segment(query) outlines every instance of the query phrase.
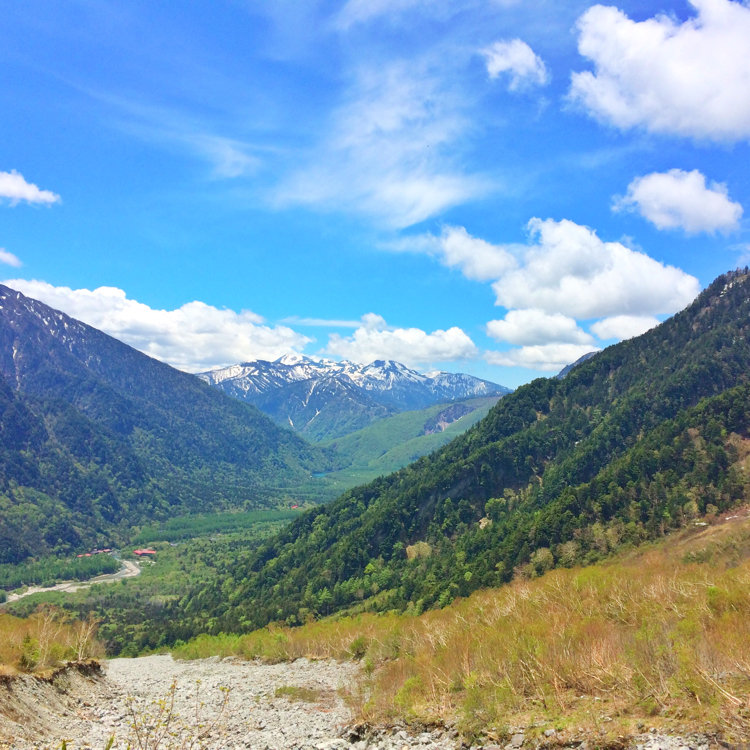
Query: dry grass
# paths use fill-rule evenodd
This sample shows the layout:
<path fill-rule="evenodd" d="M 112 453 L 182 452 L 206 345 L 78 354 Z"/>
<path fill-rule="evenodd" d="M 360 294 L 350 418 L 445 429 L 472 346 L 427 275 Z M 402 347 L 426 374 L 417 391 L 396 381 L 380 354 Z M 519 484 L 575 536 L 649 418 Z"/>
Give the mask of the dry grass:
<path fill-rule="evenodd" d="M 666 543 L 608 564 L 579 569 L 552 571 L 533 581 L 519 580 L 501 589 L 480 592 L 445 609 L 413 617 L 393 614 L 346 617 L 313 623 L 297 629 L 269 628 L 247 635 L 197 639 L 177 654 L 189 658 L 218 653 L 277 660 L 311 657 L 364 658 L 366 683 L 357 692 L 361 719 L 375 721 L 403 718 L 423 722 L 458 719 L 467 735 L 481 731 L 502 738 L 515 726 L 531 727 L 530 733 L 554 726 L 562 737 L 583 733 L 611 740 L 647 725 L 676 730 L 688 728 L 715 731 L 740 741 L 750 736 L 750 520 L 745 509 L 728 521 L 685 531 Z"/>
<path fill-rule="evenodd" d="M 8 614 L 0 614 L 0 674 L 14 674 L 20 671 L 35 671 L 40 672 L 54 667 L 65 661 L 79 661 L 103 655 L 103 649 L 96 639 L 96 623 L 92 621 L 81 622 L 68 620 L 59 609 L 44 605 L 34 614 L 28 618 L 18 618 Z"/>

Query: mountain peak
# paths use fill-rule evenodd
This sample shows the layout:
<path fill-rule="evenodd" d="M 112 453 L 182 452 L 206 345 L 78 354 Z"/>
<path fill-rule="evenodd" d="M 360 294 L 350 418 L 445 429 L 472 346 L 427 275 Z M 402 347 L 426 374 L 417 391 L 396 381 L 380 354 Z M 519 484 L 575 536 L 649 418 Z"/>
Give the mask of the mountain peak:
<path fill-rule="evenodd" d="M 292 366 L 298 365 L 304 363 L 310 363 L 315 361 L 296 352 L 292 352 L 284 355 L 275 360 L 274 363 L 283 365 Z"/>

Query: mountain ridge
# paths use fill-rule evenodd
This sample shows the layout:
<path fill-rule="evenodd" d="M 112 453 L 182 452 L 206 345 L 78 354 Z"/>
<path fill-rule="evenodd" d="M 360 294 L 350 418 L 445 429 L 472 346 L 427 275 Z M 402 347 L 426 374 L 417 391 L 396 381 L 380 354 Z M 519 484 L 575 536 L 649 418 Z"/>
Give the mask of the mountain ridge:
<path fill-rule="evenodd" d="M 399 412 L 420 409 L 435 404 L 474 397 L 507 394 L 511 389 L 467 374 L 442 372 L 420 373 L 392 360 L 376 360 L 366 365 L 360 365 L 349 361 L 317 360 L 301 355 L 286 355 L 274 361 L 256 360 L 198 374 L 201 379 L 239 399 L 254 404 L 278 423 L 290 426 L 310 439 L 318 441 L 335 438 L 362 428 L 376 420 Z"/>

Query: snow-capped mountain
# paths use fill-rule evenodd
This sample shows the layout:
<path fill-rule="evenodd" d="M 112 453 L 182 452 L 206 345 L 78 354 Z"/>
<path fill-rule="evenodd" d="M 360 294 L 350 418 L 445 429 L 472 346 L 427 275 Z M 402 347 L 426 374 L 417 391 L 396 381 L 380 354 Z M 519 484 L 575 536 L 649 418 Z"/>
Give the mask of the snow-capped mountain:
<path fill-rule="evenodd" d="M 295 354 L 284 356 L 272 362 L 261 359 L 199 374 L 205 381 L 235 397 L 253 404 L 282 424 L 288 425 L 314 439 L 339 436 L 365 426 L 375 420 L 398 412 L 422 408 L 435 404 L 479 396 L 507 394 L 511 389 L 469 375 L 443 372 L 420 373 L 392 360 L 377 360 L 365 366 L 348 361 L 318 360 Z"/>

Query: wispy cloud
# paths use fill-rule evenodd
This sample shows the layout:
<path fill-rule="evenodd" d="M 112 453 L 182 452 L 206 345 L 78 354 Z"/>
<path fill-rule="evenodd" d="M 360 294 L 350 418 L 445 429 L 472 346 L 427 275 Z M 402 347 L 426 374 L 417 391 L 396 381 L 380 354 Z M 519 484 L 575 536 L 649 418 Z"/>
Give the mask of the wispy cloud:
<path fill-rule="evenodd" d="M 330 211 L 347 210 L 369 215 L 394 228 L 411 226 L 449 208 L 485 194 L 490 188 L 488 181 L 480 175 L 465 172 L 453 153 L 456 144 L 471 125 L 463 115 L 460 95 L 427 66 L 399 60 L 380 67 L 360 69 L 345 102 L 333 115 L 330 135 L 313 148 L 306 163 L 281 184 L 276 194 L 280 205 L 310 205 Z"/>
<path fill-rule="evenodd" d="M 336 27 L 342 30 L 347 30 L 351 27 L 381 19 L 386 19 L 391 22 L 410 12 L 417 12 L 423 15 L 436 16 L 443 18 L 450 18 L 479 4 L 487 5 L 486 0 L 452 0 L 448 2 L 441 0 L 348 0 L 336 18 Z M 519 4 L 522 0 L 492 0 L 489 4 L 501 7 L 508 7 Z"/>
<path fill-rule="evenodd" d="M 492 80 L 502 76 L 509 78 L 508 87 L 510 91 L 516 91 L 536 85 L 546 85 L 549 79 L 546 67 L 543 61 L 531 48 L 528 44 L 520 39 L 496 41 L 489 47 L 480 51 L 485 58 L 487 71 Z"/>
<path fill-rule="evenodd" d="M 0 263 L 14 267 L 19 267 L 23 265 L 19 258 L 15 255 L 4 248 L 0 248 Z"/>
<path fill-rule="evenodd" d="M 88 96 L 106 106 L 109 110 L 108 121 L 110 125 L 143 141 L 174 152 L 180 152 L 208 165 L 210 177 L 214 179 L 230 179 L 255 175 L 263 164 L 263 155 L 268 149 L 236 134 L 241 129 L 233 122 L 225 123 L 220 116 L 219 122 L 199 117 L 194 109 L 189 111 L 154 103 L 146 97 L 125 96 L 87 88 L 81 90 Z"/>

